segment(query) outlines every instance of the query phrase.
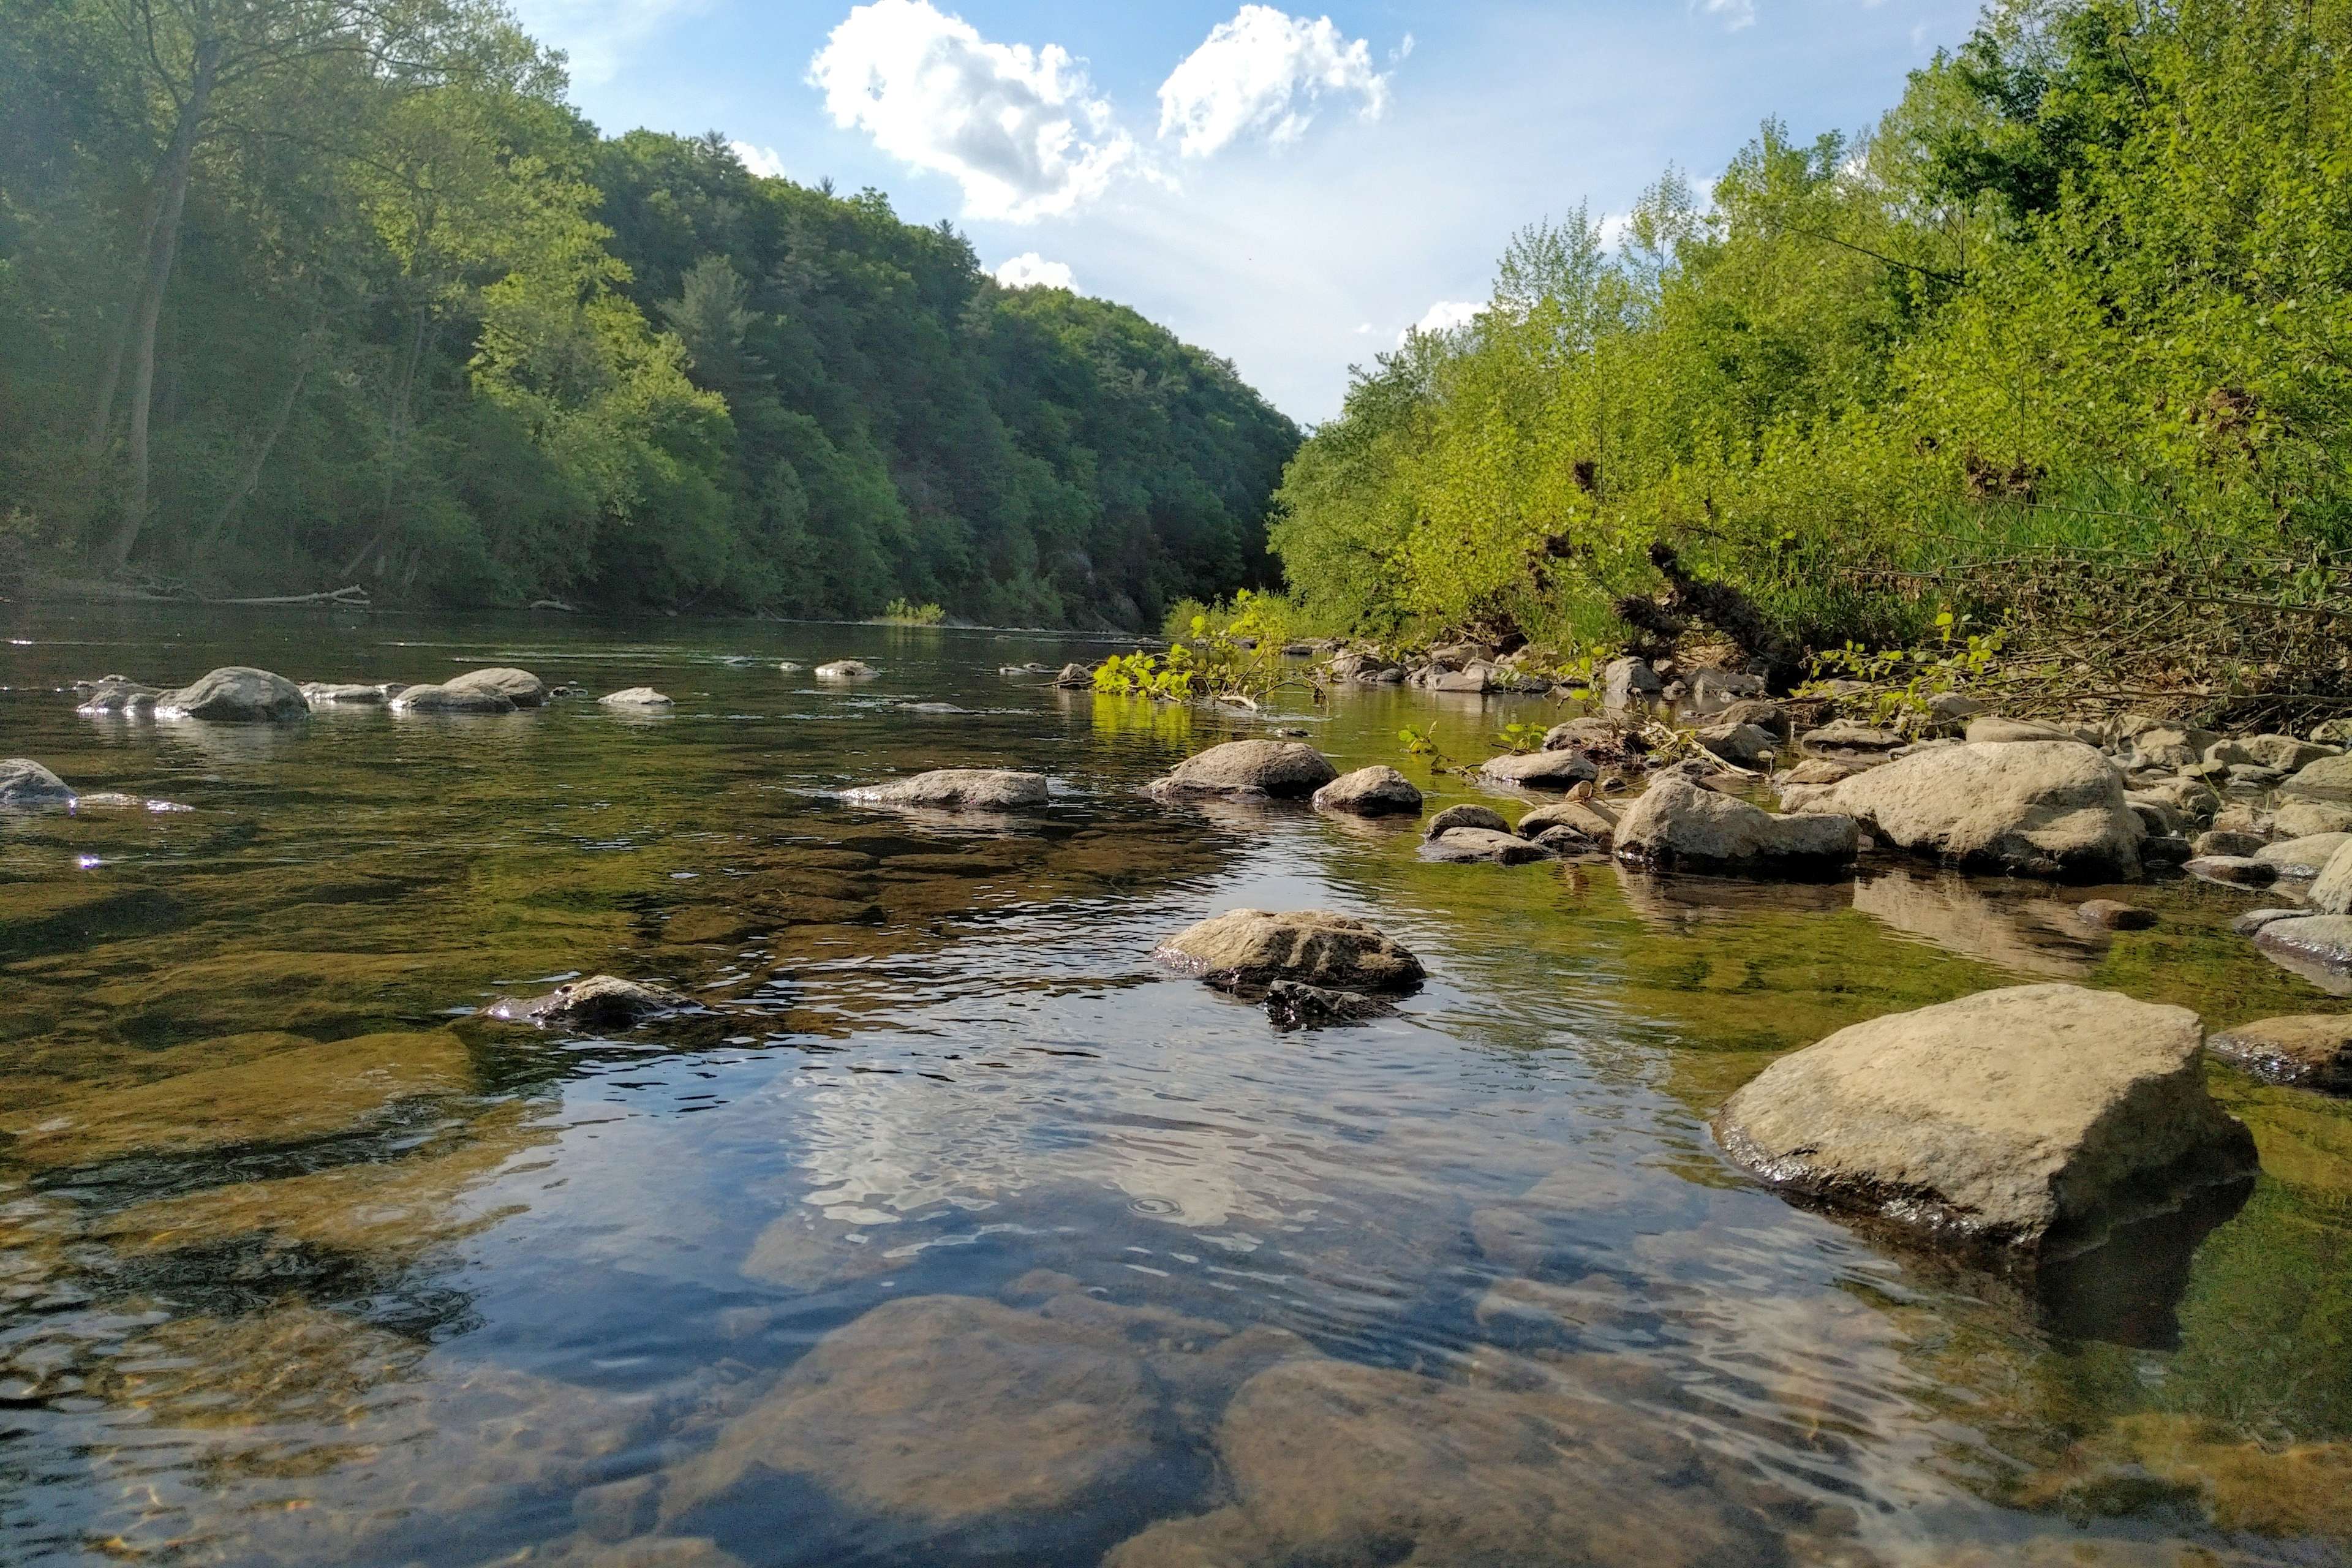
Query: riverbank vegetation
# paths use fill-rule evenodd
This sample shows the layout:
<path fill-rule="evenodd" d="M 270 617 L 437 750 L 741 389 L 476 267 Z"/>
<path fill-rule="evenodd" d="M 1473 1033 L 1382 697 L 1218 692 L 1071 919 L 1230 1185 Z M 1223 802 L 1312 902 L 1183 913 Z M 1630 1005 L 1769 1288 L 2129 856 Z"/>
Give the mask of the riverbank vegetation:
<path fill-rule="evenodd" d="M 2004 637 L 2004 679 L 2054 703 L 2343 699 L 2352 689 L 2341 638 L 2352 617 L 2352 14 L 2343 0 L 2000 0 L 1964 46 L 1913 77 L 1900 103 L 1867 135 L 1802 138 L 1769 123 L 1705 191 L 1669 170 L 1614 234 L 1582 209 L 1512 238 L 1485 312 L 1456 331 L 1418 334 L 1356 375 L 1342 416 L 1318 429 L 1286 474 L 1274 540 L 1293 592 L 1284 635 L 1344 630 L 1406 640 L 1459 628 L 1577 647 L 1658 645 L 1696 629 L 1789 670 L 1824 650 L 1932 643 L 1941 616 Z"/>
<path fill-rule="evenodd" d="M 1000 289 L 953 229 L 900 223 L 884 195 L 752 175 L 720 137 L 601 136 L 566 104 L 562 61 L 478 0 L 257 0 L 230 6 L 145 0 L 0 0 L 0 554 L 64 575 L 191 584 L 214 595 L 365 588 L 380 603 L 711 609 L 863 617 L 898 600 L 994 624 L 1150 626 L 1180 596 L 1222 595 L 1264 577 L 1266 501 L 1298 433 L 1221 363 L 1121 307 L 1062 290 Z"/>

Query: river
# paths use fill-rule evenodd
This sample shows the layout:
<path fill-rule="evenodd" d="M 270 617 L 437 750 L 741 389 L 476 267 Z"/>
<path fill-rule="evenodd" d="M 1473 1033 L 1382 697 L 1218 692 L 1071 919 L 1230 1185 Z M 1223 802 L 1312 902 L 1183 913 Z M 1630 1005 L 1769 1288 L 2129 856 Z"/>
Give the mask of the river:
<path fill-rule="evenodd" d="M 1888 1243 L 1756 1188 L 1713 1145 L 1707 1117 L 1769 1059 L 1852 1022 L 2021 980 L 2064 979 L 2197 1008 L 2210 1026 L 2335 1005 L 2226 929 L 2255 899 L 2191 881 L 2133 889 L 2158 928 L 2110 935 L 2069 921 L 2070 890 L 1874 865 L 1857 879 L 1790 888 L 1577 867 L 1428 864 L 1413 831 L 1287 809 L 1161 807 L 1134 787 L 1209 742 L 1296 726 L 1343 767 L 1392 762 L 1449 800 L 1488 799 L 1402 754 L 1408 723 L 1467 758 L 1504 722 L 1557 718 L 1551 703 L 1358 689 L 1253 718 L 1061 691 L 999 667 L 1099 656 L 1104 644 L 945 629 L 47 608 L 0 612 L 0 751 L 159 807 L 0 818 L 0 1559 L 14 1563 L 769 1565 L 1631 1564 L 2302 1564 L 2343 1563 L 2352 1539 L 2352 1110 L 2213 1066 L 2215 1093 L 2256 1132 L 2263 1173 L 2246 1203 L 2203 1237 L 2141 1247 L 2038 1290 Z M 1321 906 L 1369 917 L 1423 957 L 1432 979 L 1391 1017 L 1302 1033 L 1150 963 L 1153 943 L 1211 912 Z M 517 665 L 589 693 L 507 718 L 421 718 L 354 709 L 272 728 L 78 718 L 70 683 L 113 671 L 167 685 L 236 662 L 308 679 L 434 681 L 477 664 Z M 935 822 L 848 807 L 833 792 L 932 766 L 1003 764 L 1050 774 L 1052 807 L 1011 826 Z M 487 1006 L 600 971 L 678 985 L 708 1010 L 601 1039 L 493 1022 Z M 778 666 L 865 658 L 879 679 L 831 688 Z M 595 693 L 647 684 L 677 700 L 658 717 L 600 709 Z"/>

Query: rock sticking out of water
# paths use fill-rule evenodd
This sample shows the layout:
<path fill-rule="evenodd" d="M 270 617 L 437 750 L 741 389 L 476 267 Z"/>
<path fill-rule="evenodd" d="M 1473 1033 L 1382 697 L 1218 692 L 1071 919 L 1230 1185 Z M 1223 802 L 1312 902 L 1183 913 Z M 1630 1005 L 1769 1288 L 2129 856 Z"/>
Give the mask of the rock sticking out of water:
<path fill-rule="evenodd" d="M 1454 827 L 1428 837 L 1419 854 L 1425 860 L 1458 863 L 1489 862 L 1513 866 L 1553 858 L 1551 849 L 1510 832 L 1474 826 Z"/>
<path fill-rule="evenodd" d="M 519 711 L 515 701 L 494 689 L 462 689 L 453 685 L 408 686 L 391 700 L 390 708 L 395 713 L 437 714 L 508 714 Z"/>
<path fill-rule="evenodd" d="M 2252 857 L 2218 855 L 2194 856 L 2184 863 L 2182 868 L 2190 875 L 2204 880 L 2222 885 L 2250 889 L 2268 888 L 2279 879 L 2279 869 L 2274 864 Z"/>
<path fill-rule="evenodd" d="M 2335 914 L 2301 914 L 2263 923 L 2254 937 L 2256 947 L 2300 973 L 2310 973 L 2315 970 L 2339 975 L 2352 973 L 2352 916 Z"/>
<path fill-rule="evenodd" d="M 1053 684 L 1060 689 L 1085 689 L 1093 687 L 1093 671 L 1085 665 L 1071 663 L 1065 665 L 1055 676 Z"/>
<path fill-rule="evenodd" d="M 1806 874 L 1834 868 L 1854 858 L 1859 832 L 1852 817 L 1827 814 L 1775 816 L 1744 801 L 1708 789 L 1685 775 L 1668 773 L 1657 778 L 1615 826 L 1614 848 L 1621 858 L 1655 869 L 1697 869 L 1763 874 Z"/>
<path fill-rule="evenodd" d="M 879 672 L 870 666 L 856 659 L 844 659 L 819 665 L 813 673 L 819 681 L 842 683 L 865 681 L 877 678 Z"/>
<path fill-rule="evenodd" d="M 1497 812 L 1482 805 L 1464 804 L 1446 808 L 1428 822 L 1424 830 L 1425 837 L 1433 840 L 1455 829 L 1472 829 L 1500 833 L 1512 832 L 1509 823 Z"/>
<path fill-rule="evenodd" d="M 1265 1004 L 1270 1019 L 1278 1029 L 1294 1030 L 1364 1021 L 1393 1011 L 1391 1005 L 1380 997 L 1279 979 L 1267 986 Z"/>
<path fill-rule="evenodd" d="M 354 683 L 328 683 L 311 682 L 303 684 L 300 689 L 305 698 L 314 709 L 324 706 L 383 706 L 390 699 L 383 686 Z"/>
<path fill-rule="evenodd" d="M 1480 778 L 1487 784 L 1528 789 L 1564 792 L 1580 784 L 1589 784 L 1598 778 L 1598 765 L 1580 750 L 1556 750 L 1496 757 L 1481 765 Z"/>
<path fill-rule="evenodd" d="M 1416 816 L 1423 810 L 1423 796 L 1416 785 L 1391 766 L 1373 765 L 1343 775 L 1314 792 L 1312 803 L 1317 808 L 1366 816 Z"/>
<path fill-rule="evenodd" d="M 465 694 L 485 693 L 501 696 L 520 709 L 543 706 L 550 693 L 541 679 L 529 672 L 510 668 L 493 667 L 471 670 L 442 684 L 448 690 Z"/>
<path fill-rule="evenodd" d="M 665 987 L 624 980 L 609 975 L 599 975 L 561 985 L 548 995 L 525 1001 L 502 1001 L 488 1009 L 488 1016 L 505 1021 L 531 1023 L 538 1026 L 595 1029 L 629 1027 L 656 1016 L 692 1006 L 689 997 Z"/>
<path fill-rule="evenodd" d="M 1048 780 L 1043 773 L 994 769 L 948 769 L 933 771 L 884 784 L 844 790 L 843 799 L 857 805 L 951 811 L 1009 812 L 1045 806 L 1049 800 Z"/>
<path fill-rule="evenodd" d="M 600 699 L 600 706 L 642 710 L 668 709 L 675 706 L 672 699 L 649 687 L 637 687 L 614 692 Z"/>
<path fill-rule="evenodd" d="M 192 685 L 157 697 L 154 709 L 159 716 L 221 722 L 277 722 L 303 718 L 311 711 L 300 688 L 277 674 L 245 667 L 227 667 L 211 671 Z"/>
<path fill-rule="evenodd" d="M 47 768 L 31 759 L 0 759 L 0 808 L 23 810 L 73 806 L 76 797 L 74 791 Z"/>
<path fill-rule="evenodd" d="M 1287 741 L 1249 740 L 1222 743 L 1186 759 L 1167 775 L 1144 786 L 1147 794 L 1164 800 L 1195 796 L 1267 797 L 1284 799 L 1306 799 L 1339 776 L 1328 760 L 1308 744 Z"/>
<path fill-rule="evenodd" d="M 2139 871 L 2138 846 L 2146 831 L 2127 802 L 2120 777 L 2100 752 L 2078 742 L 2022 741 L 2008 742 L 1952 744 L 1923 750 L 1825 788 L 1801 786 L 1784 791 L 1783 801 L 1790 810 L 1837 812 L 1853 816 L 1879 843 L 1981 869 L 2036 875 L 2129 879 Z"/>
<path fill-rule="evenodd" d="M 2233 1026 L 2210 1036 L 2208 1044 L 2214 1054 L 2271 1081 L 2312 1088 L 2339 1094 L 2352 1094 L 2352 1015 L 2301 1015 L 2272 1018 Z"/>
<path fill-rule="evenodd" d="M 2251 1133 L 2209 1098 L 2203 1072 L 2203 1032 L 2195 1014 L 2063 984 L 2000 989 L 1849 1027 L 1776 1062 L 1725 1105 L 1715 1123 L 1720 1142 L 1738 1163 L 1773 1185 L 1834 1206 L 1870 1214 L 1935 1238 L 1958 1240 L 2027 1259 L 2061 1256 L 2094 1246 L 2115 1224 L 2178 1206 L 2198 1188 L 2250 1176 L 2257 1163 Z"/>
<path fill-rule="evenodd" d="M 96 683 L 76 711 L 84 716 L 99 717 L 152 713 L 163 693 L 155 689 L 116 676 L 109 676 Z"/>
<path fill-rule="evenodd" d="M 1399 991 L 1412 988 L 1426 977 L 1423 964 L 1413 954 L 1360 919 L 1318 910 L 1278 912 L 1245 909 L 1234 910 L 1201 922 L 1170 939 L 1155 951 L 1154 959 L 1202 978 L 1220 989 L 1248 991 L 1283 979 L 1349 991 Z"/>

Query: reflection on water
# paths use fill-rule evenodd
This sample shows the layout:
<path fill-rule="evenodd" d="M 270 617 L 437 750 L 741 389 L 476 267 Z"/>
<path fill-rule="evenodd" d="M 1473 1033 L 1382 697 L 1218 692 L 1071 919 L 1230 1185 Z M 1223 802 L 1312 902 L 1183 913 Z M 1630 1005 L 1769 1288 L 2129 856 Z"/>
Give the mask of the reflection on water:
<path fill-rule="evenodd" d="M 1794 889 L 1556 864 L 1507 868 L 1423 863 L 1413 832 L 1292 809 L 1161 810 L 1131 787 L 1211 740 L 1297 724 L 1346 767 L 1389 761 L 1407 722 L 1457 756 L 1542 705 L 1360 689 L 1266 721 L 1104 699 L 996 672 L 1089 654 L 1050 639 L 898 629 L 284 617 L 223 626 L 47 612 L 13 628 L 0 680 L 0 752 L 37 756 L 77 784 L 194 808 L 0 819 L 0 1561 L 296 1564 L 2284 1564 L 2343 1561 L 2352 1524 L 2352 1119 L 2343 1103 L 2213 1073 L 2262 1145 L 2263 1178 L 2203 1234 L 2124 1248 L 2036 1289 L 1942 1263 L 1753 1190 L 1712 1148 L 1706 1118 L 1769 1059 L 1853 1021 L 2021 978 L 2063 978 L 2196 1007 L 2215 1026 L 2329 1004 L 2225 929 L 2247 899 L 2198 883 L 2134 890 L 2164 918 L 2151 932 L 2090 932 L 2048 890 L 1895 868 Z M 1259 1011 L 1150 968 L 1153 942 L 1211 911 L 1318 905 L 1371 916 L 1429 962 L 1430 986 L 1367 1026 L 1282 1036 Z M 482 720 L 341 710 L 281 731 L 79 718 L 66 684 L 110 671 L 175 683 L 229 661 L 314 679 L 424 680 L 500 662 L 586 689 L 541 711 Z M 923 767 L 1005 763 L 1047 773 L 1055 804 L 1029 820 L 963 821 L 850 809 L 833 791 Z M 707 1010 L 604 1040 L 494 1024 L 486 1005 L 599 970 L 682 986 Z M 884 671 L 853 690 L 776 668 L 847 655 Z M 638 684 L 677 700 L 650 723 L 592 700 Z"/>

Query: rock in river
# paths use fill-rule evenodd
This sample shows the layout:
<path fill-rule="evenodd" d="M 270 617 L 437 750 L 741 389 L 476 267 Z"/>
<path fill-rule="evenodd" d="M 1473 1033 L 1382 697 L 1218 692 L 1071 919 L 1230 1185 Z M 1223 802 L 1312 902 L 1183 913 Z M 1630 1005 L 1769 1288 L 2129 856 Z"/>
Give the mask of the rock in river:
<path fill-rule="evenodd" d="M 228 667 L 213 670 L 194 684 L 157 698 L 155 708 L 159 716 L 226 722 L 265 722 L 299 719 L 310 713 L 310 704 L 296 684 L 272 673 L 246 667 Z"/>
<path fill-rule="evenodd" d="M 1447 808 L 1430 820 L 1424 830 L 1426 838 L 1433 839 L 1454 829 L 1476 829 L 1500 833 L 1512 832 L 1510 824 L 1491 807 L 1475 804 L 1463 804 Z"/>
<path fill-rule="evenodd" d="M 1685 868 L 1763 872 L 1830 870 L 1855 858 L 1859 833 L 1853 818 L 1836 815 L 1775 816 L 1744 801 L 1709 790 L 1686 776 L 1670 773 L 1659 776 L 1615 826 L 1614 850 L 1622 859 L 1661 869 Z"/>
<path fill-rule="evenodd" d="M 600 699 L 600 705 L 619 709 L 644 710 L 668 709 L 674 707 L 673 700 L 651 688 L 636 687 L 614 692 Z"/>
<path fill-rule="evenodd" d="M 548 696 L 547 689 L 536 676 L 520 669 L 492 667 L 471 670 L 442 684 L 447 690 L 467 694 L 484 693 L 502 696 L 520 709 L 542 706 Z"/>
<path fill-rule="evenodd" d="M 830 682 L 853 682 L 877 679 L 878 671 L 860 660 L 845 659 L 819 665 L 814 672 L 817 680 Z"/>
<path fill-rule="evenodd" d="M 1625 711 L 1655 704 L 1663 700 L 1665 684 L 1647 661 L 1627 657 L 1614 661 L 1602 668 L 1598 680 L 1603 706 L 1611 711 Z"/>
<path fill-rule="evenodd" d="M 2111 1225 L 2176 1205 L 2197 1187 L 2248 1176 L 2256 1165 L 2252 1134 L 2209 1098 L 2203 1073 L 2203 1031 L 2194 1013 L 2063 984 L 2000 989 L 1853 1026 L 1777 1061 L 1727 1102 L 1714 1125 L 1732 1159 L 1773 1185 L 1843 1208 L 1862 1211 L 1916 1230 L 2031 1258 L 2063 1256 L 2097 1244 Z"/>
<path fill-rule="evenodd" d="M 1511 832 L 1465 826 L 1454 828 L 1431 836 L 1420 849 L 1421 858 L 1430 860 L 1462 863 L 1483 862 L 1513 865 L 1553 858 L 1552 850 Z"/>
<path fill-rule="evenodd" d="M 1249 739 L 1219 744 L 1184 760 L 1169 774 L 1144 786 L 1147 794 L 1164 799 L 1192 795 L 1264 796 L 1296 799 L 1307 797 L 1338 778 L 1337 769 L 1313 747 L 1296 742 Z"/>
<path fill-rule="evenodd" d="M 49 807 L 70 807 L 77 798 L 72 789 L 46 767 L 31 759 L 0 759 L 0 808 L 32 809 Z"/>
<path fill-rule="evenodd" d="M 2137 874 L 2144 827 L 2126 799 L 2122 780 L 2100 752 L 2078 742 L 2028 742 L 1953 744 L 1922 751 L 1832 785 L 1785 790 L 1783 801 L 1792 810 L 1822 810 L 1850 815 L 1879 842 L 1977 868 L 2031 874 L 2128 878 Z"/>
<path fill-rule="evenodd" d="M 1598 776 L 1598 766 L 1580 751 L 1557 750 L 1495 757 L 1482 766 L 1479 776 L 1486 783 L 1563 793 L 1579 784 L 1592 783 Z"/>
<path fill-rule="evenodd" d="M 559 1026 L 593 1029 L 631 1026 L 653 1016 L 690 1007 L 692 1004 L 687 996 L 664 987 L 623 980 L 610 975 L 600 975 L 560 985 L 548 995 L 526 1001 L 503 1001 L 488 1008 L 488 1016 L 501 1020 Z"/>
<path fill-rule="evenodd" d="M 98 681 L 76 710 L 84 717 L 102 717 L 152 712 L 163 692 L 121 677 L 110 676 Z"/>
<path fill-rule="evenodd" d="M 1423 793 L 1396 769 L 1383 765 L 1372 765 L 1343 775 L 1316 791 L 1311 801 L 1317 808 L 1368 816 L 1417 816 L 1423 808 Z"/>
<path fill-rule="evenodd" d="M 2208 1040 L 2213 1054 L 2272 1081 L 2314 1088 L 2338 1093 L 2352 1093 L 2352 1015 L 2302 1015 L 2266 1019 L 2216 1032 Z"/>
<path fill-rule="evenodd" d="M 2263 924 L 2253 935 L 2256 947 L 2298 972 L 2322 971 L 2340 974 L 2352 969 L 2352 915 L 2322 913 L 2274 920 Z"/>
<path fill-rule="evenodd" d="M 299 688 L 313 709 L 324 706 L 383 706 L 388 700 L 388 694 L 382 685 L 310 682 Z"/>
<path fill-rule="evenodd" d="M 1322 910 L 1275 912 L 1244 908 L 1200 922 L 1165 942 L 1153 954 L 1157 960 L 1199 976 L 1221 989 L 1238 990 L 1262 987 L 1276 980 L 1292 980 L 1328 988 L 1360 991 L 1408 990 L 1426 977 L 1420 960 L 1364 921 Z"/>
<path fill-rule="evenodd" d="M 883 784 L 844 790 L 843 799 L 857 805 L 954 811 L 1008 812 L 1045 806 L 1049 800 L 1048 781 L 1043 773 L 997 769 L 942 769 Z"/>
<path fill-rule="evenodd" d="M 498 691 L 484 689 L 462 689 L 453 684 L 407 687 L 391 700 L 390 708 L 395 713 L 441 714 L 505 714 L 518 711 L 515 702 Z"/>
<path fill-rule="evenodd" d="M 1289 1030 L 1361 1021 L 1392 1011 L 1391 1005 L 1382 999 L 1356 993 L 1307 984 L 1300 982 L 1276 980 L 1267 986 L 1265 1005 L 1271 1020 L 1278 1029 Z"/>

